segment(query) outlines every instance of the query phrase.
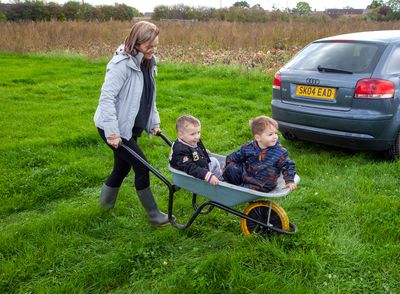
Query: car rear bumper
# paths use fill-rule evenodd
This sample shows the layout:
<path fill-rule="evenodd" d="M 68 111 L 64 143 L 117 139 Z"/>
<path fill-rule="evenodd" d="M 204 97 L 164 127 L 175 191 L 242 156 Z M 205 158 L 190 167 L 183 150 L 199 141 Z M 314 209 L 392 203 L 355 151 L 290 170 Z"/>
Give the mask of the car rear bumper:
<path fill-rule="evenodd" d="M 289 106 L 277 100 L 272 100 L 272 110 L 273 118 L 278 121 L 280 130 L 283 134 L 292 135 L 298 139 L 352 149 L 369 150 L 386 150 L 391 147 L 398 130 L 398 123 L 394 122 L 393 115 L 378 115 L 375 113 L 365 113 L 329 111 L 329 113 L 320 109 L 313 109 L 306 112 L 303 108 L 291 105 Z"/>
<path fill-rule="evenodd" d="M 301 125 L 288 123 L 278 120 L 279 128 L 282 133 L 291 134 L 297 139 L 319 143 L 336 146 L 344 148 L 363 150 L 386 150 L 390 148 L 393 143 L 393 140 L 380 140 L 365 134 L 357 134 L 332 130 L 323 129 Z"/>

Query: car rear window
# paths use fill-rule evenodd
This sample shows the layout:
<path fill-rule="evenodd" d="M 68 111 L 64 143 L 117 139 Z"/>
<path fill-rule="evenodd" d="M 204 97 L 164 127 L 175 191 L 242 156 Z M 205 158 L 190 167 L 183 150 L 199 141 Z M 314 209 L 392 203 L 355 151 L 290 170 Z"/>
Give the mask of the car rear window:
<path fill-rule="evenodd" d="M 354 73 L 371 73 L 375 67 L 385 47 L 381 44 L 350 42 L 330 41 L 328 42 L 318 42 L 312 43 L 305 48 L 288 63 L 285 67 L 291 69 L 317 71 L 319 67 L 329 68 L 346 71 Z"/>
<path fill-rule="evenodd" d="M 387 63 L 387 72 L 390 74 L 399 74 L 400 72 L 400 48 L 395 48 L 395 49 L 386 63 Z"/>

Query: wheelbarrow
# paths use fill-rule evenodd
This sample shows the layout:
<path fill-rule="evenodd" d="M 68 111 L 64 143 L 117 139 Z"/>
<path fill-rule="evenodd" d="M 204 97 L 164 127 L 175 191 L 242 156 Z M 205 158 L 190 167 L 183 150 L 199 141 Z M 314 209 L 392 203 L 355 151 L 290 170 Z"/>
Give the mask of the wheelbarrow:
<path fill-rule="evenodd" d="M 290 222 L 285 210 L 273 200 L 287 195 L 291 192 L 289 188 L 282 188 L 285 184 L 282 174 L 278 180 L 277 187 L 273 190 L 267 193 L 250 189 L 220 181 L 218 185 L 214 186 L 203 180 L 191 176 L 168 165 L 168 169 L 172 174 L 172 184 L 165 177 L 138 154 L 122 142 L 119 145 L 126 150 L 143 164 L 158 178 L 166 185 L 169 191 L 168 212 L 168 218 L 171 225 L 178 229 L 185 229 L 189 227 L 200 214 L 208 214 L 216 207 L 241 218 L 241 229 L 243 234 L 247 236 L 254 233 L 269 235 L 273 232 L 283 234 L 294 234 L 297 230 L 297 226 Z M 192 192 L 192 205 L 194 212 L 187 222 L 183 224 L 178 223 L 173 215 L 173 209 L 175 193 L 182 189 Z M 222 168 L 225 164 L 225 156 L 211 153 L 210 156 L 215 157 L 219 162 Z M 248 203 L 247 208 L 242 212 L 231 208 L 244 203 Z M 163 134 L 160 132 L 156 135 L 159 136 L 170 146 L 172 146 L 171 141 Z M 197 202 L 199 194 L 208 200 L 198 204 Z M 297 174 L 294 180 L 297 185 L 300 181 L 300 178 Z"/>

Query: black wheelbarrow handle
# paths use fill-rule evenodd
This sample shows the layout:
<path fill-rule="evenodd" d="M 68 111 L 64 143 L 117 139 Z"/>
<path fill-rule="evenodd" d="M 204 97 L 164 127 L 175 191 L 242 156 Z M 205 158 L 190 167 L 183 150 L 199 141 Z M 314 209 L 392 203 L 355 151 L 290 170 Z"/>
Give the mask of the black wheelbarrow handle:
<path fill-rule="evenodd" d="M 119 141 L 119 146 L 123 148 L 135 158 L 141 162 L 144 165 L 156 176 L 171 190 L 172 188 L 172 184 L 158 171 L 152 166 L 144 159 L 127 145 L 121 141 L 120 143 Z"/>
<path fill-rule="evenodd" d="M 156 134 L 156 136 L 158 136 L 162 138 L 169 146 L 172 146 L 172 142 L 160 131 L 159 130 Z"/>
<path fill-rule="evenodd" d="M 141 162 L 143 164 L 156 176 L 163 182 L 166 184 L 170 191 L 173 190 L 172 186 L 173 186 L 162 174 L 153 167 L 144 159 L 127 145 L 121 141 L 120 143 L 119 141 L 119 146 L 123 148 L 135 158 Z M 173 146 L 170 140 L 160 131 L 158 131 L 155 135 L 161 137 L 169 146 Z"/>

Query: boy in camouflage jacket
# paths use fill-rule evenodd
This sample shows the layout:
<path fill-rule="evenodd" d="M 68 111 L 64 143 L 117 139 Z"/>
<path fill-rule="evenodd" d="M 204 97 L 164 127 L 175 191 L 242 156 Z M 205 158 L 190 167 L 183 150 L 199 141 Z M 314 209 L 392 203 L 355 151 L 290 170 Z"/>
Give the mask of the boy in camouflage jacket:
<path fill-rule="evenodd" d="M 238 185 L 263 192 L 268 192 L 276 188 L 277 180 L 282 172 L 286 184 L 283 188 L 289 188 L 293 191 L 296 187 L 294 179 L 296 173 L 294 163 L 288 156 L 287 150 L 280 145 L 277 134 L 278 125 L 276 121 L 266 116 L 259 116 L 250 121 L 250 126 L 254 137 L 254 141 L 246 143 L 238 150 L 227 156 L 226 161 L 226 167 L 223 174 L 224 180 L 232 184 Z"/>

